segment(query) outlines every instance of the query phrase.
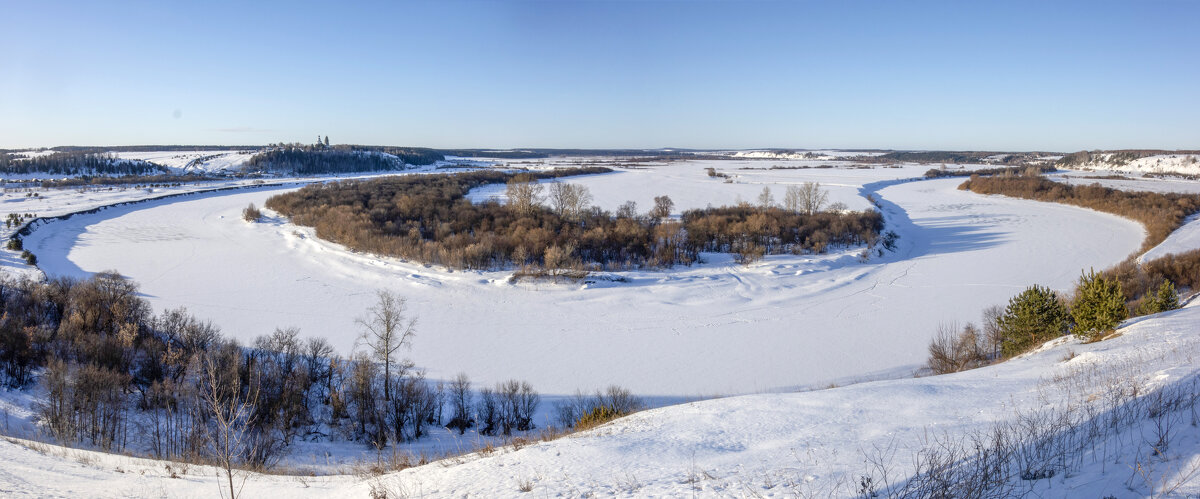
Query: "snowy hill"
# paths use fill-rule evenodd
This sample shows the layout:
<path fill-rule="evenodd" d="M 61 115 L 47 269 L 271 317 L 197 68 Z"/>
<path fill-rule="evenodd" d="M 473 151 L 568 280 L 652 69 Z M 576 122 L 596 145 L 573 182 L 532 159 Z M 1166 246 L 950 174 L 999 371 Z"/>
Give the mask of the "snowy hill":
<path fill-rule="evenodd" d="M 241 171 L 246 163 L 257 151 L 251 150 L 209 151 L 154 151 L 122 152 L 116 153 L 120 158 L 142 160 L 167 167 L 172 173 L 181 174 L 195 173 L 202 174 L 228 172 L 232 173 Z"/>
<path fill-rule="evenodd" d="M 397 496 L 502 497 L 600 494 L 624 496 L 781 496 L 850 497 L 866 492 L 920 495 L 948 478 L 957 487 L 982 487 L 983 477 L 972 473 L 987 468 L 991 481 L 983 496 L 1093 497 L 1192 496 L 1200 491 L 1200 433 L 1196 431 L 1200 372 L 1193 361 L 1200 352 L 1200 306 L 1130 321 L 1115 338 L 1087 345 L 1066 337 L 1009 362 L 952 375 L 873 382 L 809 392 L 732 397 L 648 410 L 580 434 L 446 460 L 393 473 L 310 477 L 245 474 L 244 497 L 357 497 L 383 489 Z M 0 473 L 0 488 L 9 496 L 210 496 L 219 490 L 215 469 L 0 440 L 0 456 L 7 464 Z"/>
<path fill-rule="evenodd" d="M 1134 153 L 1112 152 L 1087 154 L 1083 160 L 1066 165 L 1067 168 L 1101 170 L 1134 173 L 1200 175 L 1200 154 L 1189 153 L 1161 154 L 1153 154 L 1143 155 Z"/>

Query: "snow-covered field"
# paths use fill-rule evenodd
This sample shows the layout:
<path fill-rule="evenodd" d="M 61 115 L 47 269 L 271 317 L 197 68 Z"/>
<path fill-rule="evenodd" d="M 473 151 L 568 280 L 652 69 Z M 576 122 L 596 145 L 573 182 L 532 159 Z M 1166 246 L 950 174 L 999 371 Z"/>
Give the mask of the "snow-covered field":
<path fill-rule="evenodd" d="M 857 248 L 815 256 L 775 256 L 745 268 L 723 255 L 707 255 L 707 264 L 671 270 L 622 273 L 629 282 L 509 284 L 507 271 L 457 272 L 353 253 L 313 237 L 311 231 L 277 219 L 250 225 L 240 219 L 240 210 L 251 202 L 260 205 L 278 189 L 208 195 L 117 208 L 44 226 L 25 241 L 48 273 L 81 276 L 112 268 L 135 279 L 156 309 L 181 306 L 222 326 L 227 335 L 248 339 L 280 327 L 299 326 L 303 334 L 327 336 L 342 353 L 352 349 L 358 332 L 352 321 L 370 305 L 375 289 L 390 287 L 406 295 L 421 323 L 411 356 L 435 378 L 448 378 L 461 371 L 486 384 L 509 378 L 526 379 L 545 394 L 564 394 L 618 384 L 644 395 L 705 396 L 810 387 L 912 373 L 924 360 L 926 343 L 941 322 L 978 320 L 981 309 L 1002 302 L 1034 282 L 1067 290 L 1085 267 L 1108 267 L 1135 251 L 1144 232 L 1135 222 L 1078 208 L 971 194 L 955 189 L 961 179 L 894 183 L 910 173 L 899 169 L 737 170 L 726 164 L 737 183 L 729 184 L 707 177 L 702 162 L 575 179 L 590 186 L 600 206 L 613 207 L 628 199 L 645 200 L 666 192 L 676 198 L 677 208 L 729 201 L 761 191 L 763 185 L 773 185 L 778 200 L 786 183 L 814 180 L 831 187 L 834 198 L 863 208 L 865 201 L 850 194 L 860 189 L 881 199 L 889 228 L 901 235 L 897 252 L 860 262 Z"/>
<path fill-rule="evenodd" d="M 1010 478 L 1011 494 L 1039 497 L 1193 497 L 1199 492 L 1200 442 L 1193 423 L 1196 407 L 1186 403 L 1153 418 L 1139 412 L 1110 430 L 1108 397 L 1122 390 L 1152 395 L 1178 389 L 1195 394 L 1196 358 L 1200 353 L 1200 306 L 1131 321 L 1116 338 L 1088 345 L 1066 338 L 1009 362 L 952 375 L 880 381 L 802 393 L 746 395 L 648 410 L 580 434 L 521 447 L 506 446 L 487 454 L 473 454 L 384 475 L 303 476 L 238 474 L 244 497 L 362 497 L 380 489 L 401 497 L 570 497 L 595 494 L 644 497 L 716 496 L 853 497 L 864 476 L 874 476 L 874 486 L 904 483 L 913 471 L 919 449 L 936 449 L 935 443 L 968 444 L 970 435 L 987 435 L 1000 423 L 1018 423 L 1012 435 L 1022 435 L 1022 429 L 1063 429 L 1031 415 L 1092 414 L 1076 420 L 1076 429 L 1098 428 L 1084 443 L 1074 442 L 1080 453 L 1031 461 L 1023 466 L 1052 466 L 1050 476 L 1031 479 Z M 0 439 L 0 489 L 7 497 L 199 497 L 219 494 L 218 470 Z M 1153 455 L 1164 420 L 1174 428 L 1161 455 Z M 880 456 L 889 473 L 886 483 L 868 457 Z"/>

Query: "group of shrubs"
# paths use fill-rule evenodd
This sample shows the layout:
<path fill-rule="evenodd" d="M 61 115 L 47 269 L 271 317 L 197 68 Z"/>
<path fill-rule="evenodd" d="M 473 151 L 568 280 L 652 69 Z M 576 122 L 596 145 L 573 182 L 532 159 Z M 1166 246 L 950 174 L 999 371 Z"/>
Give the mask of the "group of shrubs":
<path fill-rule="evenodd" d="M 288 217 L 296 224 L 314 227 L 318 236 L 358 250 L 459 269 L 491 269 L 508 267 L 550 269 L 602 269 L 653 268 L 693 264 L 702 251 L 730 252 L 750 262 L 764 254 L 822 252 L 831 247 L 870 243 L 878 239 L 883 221 L 878 211 L 804 213 L 769 205 L 710 208 L 685 211 L 679 220 L 669 219 L 672 203 L 668 197 L 660 196 L 651 210 L 643 215 L 631 201 L 612 214 L 591 205 L 586 188 L 559 183 L 551 185 L 548 207 L 540 204 L 542 187 L 537 181 L 566 176 L 609 172 L 606 168 L 591 167 L 515 174 L 495 171 L 345 181 L 312 186 L 269 198 L 266 206 Z M 465 197 L 473 187 L 507 182 L 508 204 L 489 201 L 475 204 Z"/>
<path fill-rule="evenodd" d="M 1120 281 L 1112 271 L 1104 273 L 1090 271 L 1081 276 L 1072 297 L 1068 299 L 1045 287 L 1033 285 L 1011 299 L 1005 308 L 993 307 L 985 311 L 982 330 L 969 323 L 961 328 L 942 325 L 930 344 L 927 366 L 935 375 L 975 368 L 997 360 L 1016 356 L 1057 337 L 1072 334 L 1087 341 L 1097 341 L 1109 334 L 1124 320 L 1130 316 L 1147 315 L 1179 308 L 1179 295 L 1173 283 L 1159 275 L 1152 290 L 1133 300 L 1126 294 Z"/>

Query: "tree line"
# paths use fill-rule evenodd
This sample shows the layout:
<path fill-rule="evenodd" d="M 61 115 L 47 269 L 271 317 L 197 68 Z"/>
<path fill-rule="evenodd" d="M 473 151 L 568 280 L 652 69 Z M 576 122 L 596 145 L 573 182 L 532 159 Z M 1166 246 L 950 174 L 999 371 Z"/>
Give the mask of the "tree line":
<path fill-rule="evenodd" d="M 358 250 L 459 269 L 492 269 L 512 266 L 543 271 L 597 269 L 659 268 L 696 262 L 701 251 L 731 252 L 747 263 L 765 254 L 822 252 L 829 248 L 876 242 L 884 220 L 878 212 L 820 212 L 826 201 L 817 185 L 806 194 L 799 188 L 785 197 L 785 207 L 767 204 L 687 210 L 677 220 L 670 217 L 674 202 L 660 195 L 647 213 L 640 213 L 635 202 L 627 202 L 612 214 L 592 205 L 586 187 L 556 181 L 546 186 L 538 181 L 566 176 L 609 172 L 606 168 L 590 167 L 519 173 L 492 171 L 345 181 L 312 186 L 269 198 L 265 206 L 291 218 L 294 223 L 315 228 L 318 236 Z M 506 204 L 493 201 L 473 203 L 465 197 L 472 188 L 499 183 L 506 184 Z"/>
<path fill-rule="evenodd" d="M 163 166 L 140 160 L 122 159 L 111 153 L 87 152 L 55 152 L 51 154 L 27 158 L 0 152 L 0 173 L 11 174 L 25 174 L 42 173 L 56 175 L 153 175 L 164 174 L 169 171 Z"/>
<path fill-rule="evenodd" d="M 344 145 L 329 146 L 322 143 L 310 146 L 297 145 L 275 148 L 254 154 L 247 162 L 248 168 L 266 171 L 286 171 L 301 175 L 400 170 L 405 168 L 407 164 L 418 165 L 431 164 L 444 158 L 441 154 L 431 150 L 382 147 L 369 148 Z"/>

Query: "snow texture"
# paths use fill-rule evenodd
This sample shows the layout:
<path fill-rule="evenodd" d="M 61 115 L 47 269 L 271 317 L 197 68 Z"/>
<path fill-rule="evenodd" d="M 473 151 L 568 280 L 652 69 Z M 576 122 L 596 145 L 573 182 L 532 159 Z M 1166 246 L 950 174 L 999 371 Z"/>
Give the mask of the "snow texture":
<path fill-rule="evenodd" d="M 281 188 L 201 195 L 121 207 L 48 224 L 24 240 L 46 273 L 82 277 L 113 268 L 137 281 L 155 309 L 183 307 L 222 326 L 226 334 L 246 340 L 280 327 L 299 326 L 303 335 L 326 336 L 342 354 L 350 351 L 358 334 L 353 322 L 371 303 L 374 290 L 391 287 L 406 297 L 421 323 L 411 356 L 435 378 L 447 379 L 462 371 L 485 384 L 512 378 L 527 380 L 545 394 L 566 394 L 618 384 L 644 395 L 711 396 L 818 386 L 913 373 L 924 361 L 926 343 L 942 322 L 976 321 L 985 307 L 1001 303 L 1033 283 L 1068 290 L 1083 268 L 1113 265 L 1137 249 L 1145 232 L 1133 221 L 1069 206 L 981 196 L 955 189 L 962 179 L 904 182 L 895 179 L 920 169 L 905 172 L 901 169 L 736 170 L 738 182 L 751 181 L 751 194 L 770 184 L 779 197 L 784 182 L 819 181 L 830 186 L 834 198 L 862 207 L 867 194 L 879 200 L 889 228 L 900 236 L 897 250 L 859 259 L 864 248 L 847 248 L 820 255 L 777 255 L 744 267 L 725 254 L 705 254 L 706 263 L 663 271 L 619 272 L 625 282 L 599 278 L 580 283 L 509 283 L 510 270 L 450 272 L 440 268 L 351 252 L 270 214 L 264 223 L 248 224 L 239 215 L 250 202 L 260 206 Z M 573 179 L 591 187 L 598 205 L 613 207 L 630 198 L 640 201 L 668 191 L 682 207 L 738 197 L 738 186 L 707 177 L 703 161 Z"/>

